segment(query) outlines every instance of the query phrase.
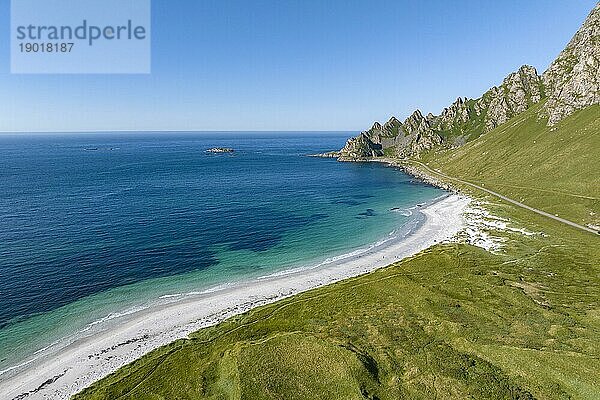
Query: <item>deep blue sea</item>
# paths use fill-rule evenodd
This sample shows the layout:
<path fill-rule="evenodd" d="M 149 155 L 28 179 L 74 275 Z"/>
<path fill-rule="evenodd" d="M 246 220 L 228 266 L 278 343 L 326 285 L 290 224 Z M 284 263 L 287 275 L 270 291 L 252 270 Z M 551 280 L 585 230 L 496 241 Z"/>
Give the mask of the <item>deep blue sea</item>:
<path fill-rule="evenodd" d="M 410 221 L 410 208 L 439 196 L 444 192 L 418 182 L 399 171 L 376 163 L 339 163 L 332 159 L 306 157 L 310 154 L 341 148 L 351 133 L 102 133 L 88 134 L 0 135 L 0 371 L 51 343 L 110 316 L 186 291 L 201 291 L 224 282 L 237 281 L 321 261 L 376 242 Z M 233 154 L 212 154 L 204 151 L 213 146 L 234 147 Z"/>

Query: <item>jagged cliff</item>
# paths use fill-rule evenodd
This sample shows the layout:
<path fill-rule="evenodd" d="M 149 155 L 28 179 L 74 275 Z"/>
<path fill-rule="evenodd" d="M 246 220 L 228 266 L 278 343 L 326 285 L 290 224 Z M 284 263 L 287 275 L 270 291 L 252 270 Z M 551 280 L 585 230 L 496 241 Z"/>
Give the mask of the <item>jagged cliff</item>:
<path fill-rule="evenodd" d="M 459 98 L 449 107 L 444 109 L 439 117 L 432 117 L 434 129 L 442 133 L 445 138 L 454 140 L 454 144 L 461 144 L 467 139 L 472 139 L 483 133 L 487 132 L 504 123 L 515 115 L 524 111 L 543 98 L 544 94 L 542 81 L 535 68 L 524 64 L 517 72 L 512 73 L 505 78 L 501 85 L 492 87 L 478 99 Z"/>
<path fill-rule="evenodd" d="M 431 124 L 431 120 L 423 116 L 418 109 L 409 117 L 403 123 L 393 117 L 382 126 L 378 121 L 368 130 L 362 133 L 358 136 L 349 140 L 339 154 L 342 157 L 346 159 L 359 159 L 386 155 L 391 155 L 404 157 L 419 153 L 435 146 L 443 143 L 442 137 L 435 133 Z M 394 149 L 393 155 L 389 153 L 389 149 Z"/>
<path fill-rule="evenodd" d="M 341 151 L 327 154 L 331 157 L 335 156 L 343 160 L 356 160 L 387 155 L 403 158 L 413 157 L 418 158 L 423 152 L 440 146 L 457 147 L 492 130 L 541 101 L 546 101 L 539 118 L 547 118 L 549 125 L 553 125 L 575 111 L 600 102 L 600 4 L 597 4 L 579 30 L 563 51 L 541 77 L 533 66 L 524 65 L 515 72 L 508 75 L 499 86 L 494 86 L 477 99 L 459 98 L 437 116 L 430 113 L 425 117 L 418 109 L 402 123 L 394 116 L 382 126 L 378 121 L 368 130 L 349 140 Z"/>
<path fill-rule="evenodd" d="M 543 81 L 547 91 L 548 99 L 545 105 L 545 113 L 548 118 L 548 123 L 552 125 L 576 111 L 592 105 L 600 103 L 600 2 L 594 8 L 582 26 L 564 49 L 543 75 Z"/>

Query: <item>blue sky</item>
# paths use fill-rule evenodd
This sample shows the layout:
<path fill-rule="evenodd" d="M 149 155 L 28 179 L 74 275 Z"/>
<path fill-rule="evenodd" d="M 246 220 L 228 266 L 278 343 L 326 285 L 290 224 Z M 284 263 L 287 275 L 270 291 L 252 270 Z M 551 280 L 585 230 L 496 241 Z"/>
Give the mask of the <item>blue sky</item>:
<path fill-rule="evenodd" d="M 568 42 L 596 2 L 592 0 L 415 1 L 293 0 L 154 0 L 152 4 L 152 73 L 148 75 L 11 75 L 9 50 L 10 0 L 0 0 L 0 131 L 157 130 L 325 130 L 356 131 L 368 128 L 374 120 L 386 120 L 392 115 L 404 118 L 415 109 L 438 113 L 458 96 L 476 97 L 523 64 L 531 64 L 542 72 Z"/>

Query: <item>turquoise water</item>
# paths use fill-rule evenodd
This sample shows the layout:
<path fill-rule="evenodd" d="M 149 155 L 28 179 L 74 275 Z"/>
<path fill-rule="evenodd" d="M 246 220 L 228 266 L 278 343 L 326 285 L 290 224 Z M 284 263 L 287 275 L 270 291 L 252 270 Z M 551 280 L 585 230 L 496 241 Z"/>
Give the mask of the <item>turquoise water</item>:
<path fill-rule="evenodd" d="M 309 154 L 340 148 L 350 134 L 300 133 L 167 133 L 0 136 L 0 326 L 0 372 L 54 343 L 76 335 L 83 335 L 116 316 L 177 298 L 182 294 L 200 292 L 225 283 L 239 281 L 296 267 L 311 265 L 381 240 L 411 221 L 411 208 L 444 194 L 439 190 L 421 183 L 399 171 L 374 163 L 339 163 L 331 159 L 311 158 Z M 232 154 L 209 154 L 204 149 L 217 146 L 232 147 L 237 151 Z"/>

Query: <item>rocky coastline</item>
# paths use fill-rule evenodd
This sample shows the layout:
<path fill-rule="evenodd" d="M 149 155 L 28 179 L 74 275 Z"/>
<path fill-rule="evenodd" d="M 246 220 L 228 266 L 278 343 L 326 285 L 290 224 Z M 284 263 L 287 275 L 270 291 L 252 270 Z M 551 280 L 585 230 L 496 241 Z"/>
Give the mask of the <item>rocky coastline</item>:
<path fill-rule="evenodd" d="M 397 168 L 409 175 L 420 181 L 439 188 L 445 190 L 458 194 L 462 193 L 459 189 L 447 182 L 436 178 L 417 167 L 409 164 L 408 160 L 395 159 L 380 157 L 374 157 L 358 159 L 355 159 L 343 157 L 337 157 L 339 162 L 376 162 L 385 164 L 387 166 Z M 314 157 L 335 158 L 331 154 L 338 152 L 330 152 L 321 154 L 313 155 Z"/>

